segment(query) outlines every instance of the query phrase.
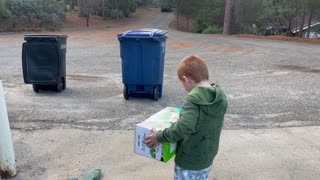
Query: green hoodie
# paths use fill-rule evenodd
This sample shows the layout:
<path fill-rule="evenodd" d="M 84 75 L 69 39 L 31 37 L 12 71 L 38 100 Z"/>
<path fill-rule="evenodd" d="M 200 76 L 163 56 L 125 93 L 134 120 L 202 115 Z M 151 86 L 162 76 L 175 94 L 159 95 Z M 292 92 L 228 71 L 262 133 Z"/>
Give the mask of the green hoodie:
<path fill-rule="evenodd" d="M 190 170 L 201 170 L 209 167 L 212 163 L 214 158 L 218 152 L 220 135 L 223 124 L 224 116 L 227 110 L 227 102 L 225 94 L 218 85 L 213 85 L 212 88 L 204 87 L 196 87 L 191 90 L 186 97 L 182 108 L 180 114 L 179 120 L 170 127 L 158 132 L 156 136 L 157 140 L 162 143 L 165 142 L 177 143 L 177 146 L 175 159 L 175 163 L 182 168 Z"/>

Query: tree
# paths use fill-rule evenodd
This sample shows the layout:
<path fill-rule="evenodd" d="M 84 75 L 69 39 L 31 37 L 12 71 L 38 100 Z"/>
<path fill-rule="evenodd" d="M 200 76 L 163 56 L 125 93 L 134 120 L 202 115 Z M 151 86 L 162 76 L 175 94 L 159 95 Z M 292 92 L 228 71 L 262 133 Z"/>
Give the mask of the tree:
<path fill-rule="evenodd" d="M 223 18 L 224 10 L 224 0 L 205 0 L 201 1 L 187 0 L 174 0 L 174 6 L 176 7 L 177 19 L 177 25 L 181 23 L 179 21 L 178 23 L 179 17 L 180 15 L 186 17 L 186 26 L 188 30 L 189 28 L 189 19 L 190 19 L 194 22 L 195 27 L 196 28 L 191 31 L 199 32 L 201 33 L 207 29 L 207 28 L 218 27 L 223 25 L 223 21 L 220 20 Z"/>
<path fill-rule="evenodd" d="M 5 1 L 6 4 L 5 4 L 9 11 L 10 11 L 11 15 L 12 27 L 15 28 L 16 24 L 16 18 L 24 16 L 27 17 L 29 22 L 31 21 L 31 18 L 35 16 L 36 10 L 36 4 L 34 0 L 29 0 L 25 1 L 21 0 L 11 0 L 9 1 Z"/>
<path fill-rule="evenodd" d="M 312 18 L 314 18 L 315 12 L 320 9 L 320 0 L 263 0 L 263 10 L 264 10 L 261 14 L 262 19 L 266 20 L 266 22 L 282 28 L 287 34 L 287 35 L 291 35 L 291 30 L 295 22 L 297 28 L 300 23 L 299 32 L 299 37 L 303 37 L 303 29 L 305 25 L 305 18 L 308 17 L 308 24 L 307 37 L 309 37 L 310 31 L 310 27 L 312 22 Z"/>
<path fill-rule="evenodd" d="M 6 1 L 6 6 L 11 13 L 11 14 L 13 21 L 12 26 L 13 24 L 13 28 L 15 28 L 15 19 L 18 17 L 27 17 L 30 22 L 32 18 L 36 18 L 40 20 L 40 26 L 44 23 L 50 23 L 54 24 L 58 23 L 62 20 L 63 20 L 65 16 L 65 12 L 63 9 L 63 4 L 61 1 L 43 0 L 9 0 L 11 1 Z"/>
<path fill-rule="evenodd" d="M 29 22 L 31 18 L 34 17 L 36 9 L 37 3 L 36 5 L 36 1 L 32 0 L 9 0 L 11 1 L 6 1 L 6 6 L 10 11 L 13 17 L 19 17 L 23 16 L 28 17 Z"/>
<path fill-rule="evenodd" d="M 235 15 L 234 16 L 235 21 L 236 19 L 234 33 L 241 33 L 258 34 L 260 30 L 265 28 L 265 23 L 266 22 L 261 19 L 259 19 L 259 16 L 263 9 L 262 10 L 262 5 L 261 0 L 241 0 L 236 2 L 237 10 Z"/>
<path fill-rule="evenodd" d="M 304 0 L 300 0 L 299 2 L 301 5 L 301 15 L 302 15 L 301 19 L 302 19 L 300 24 L 299 33 L 298 35 L 301 39 L 303 36 L 303 31 L 305 19 L 306 14 L 306 10 Z M 297 27 L 296 32 L 298 32 L 298 28 Z"/>
<path fill-rule="evenodd" d="M 78 16 L 81 17 L 85 17 L 86 16 L 86 12 L 85 7 L 86 9 L 85 4 L 86 4 L 85 1 L 87 0 L 78 0 Z"/>
<path fill-rule="evenodd" d="M 225 35 L 229 35 L 231 34 L 231 30 L 232 16 L 232 11 L 234 3 L 234 1 L 232 0 L 226 0 L 225 13 L 224 19 L 224 23 L 223 34 Z"/>
<path fill-rule="evenodd" d="M 74 12 L 75 6 L 75 0 L 70 0 L 70 9 L 73 13 Z"/>
<path fill-rule="evenodd" d="M 35 16 L 37 19 L 41 20 L 40 25 L 41 26 L 43 25 L 41 24 L 47 23 L 56 24 L 61 22 L 65 17 L 65 11 L 63 2 L 48 0 L 32 0 L 35 1 L 36 6 L 35 7 L 36 11 Z"/>
<path fill-rule="evenodd" d="M 106 10 L 106 15 L 112 17 L 110 18 L 118 19 L 124 17 L 128 17 L 130 14 L 131 13 L 135 12 L 138 3 L 140 3 L 140 0 L 108 0 L 107 7 L 106 6 L 107 12 Z"/>
<path fill-rule="evenodd" d="M 67 10 L 67 4 L 66 0 L 62 0 L 64 8 L 65 13 Z"/>
<path fill-rule="evenodd" d="M 82 9 L 80 10 L 79 11 L 79 16 L 82 17 L 86 17 L 86 24 L 88 28 L 89 26 L 89 20 L 91 15 L 95 13 L 94 12 L 98 9 L 99 5 L 99 1 L 95 0 L 79 0 L 79 9 Z"/>
<path fill-rule="evenodd" d="M 293 26 L 294 21 L 297 15 L 298 10 L 299 7 L 296 6 L 296 2 L 293 0 L 263 0 L 263 10 L 260 14 L 260 19 L 264 21 L 269 25 L 273 25 L 274 26 L 282 33 L 287 33 L 287 35 L 291 35 L 291 30 Z"/>
<path fill-rule="evenodd" d="M 314 17 L 315 12 L 320 9 L 320 1 L 318 0 L 306 0 L 306 4 L 307 8 L 309 11 L 308 27 L 307 32 L 307 36 L 305 36 L 309 38 L 310 37 L 310 33 L 312 20 Z"/>
<path fill-rule="evenodd" d="M 7 17 L 11 16 L 10 15 L 10 13 L 8 9 L 6 8 L 3 0 L 0 0 L 0 18 Z"/>

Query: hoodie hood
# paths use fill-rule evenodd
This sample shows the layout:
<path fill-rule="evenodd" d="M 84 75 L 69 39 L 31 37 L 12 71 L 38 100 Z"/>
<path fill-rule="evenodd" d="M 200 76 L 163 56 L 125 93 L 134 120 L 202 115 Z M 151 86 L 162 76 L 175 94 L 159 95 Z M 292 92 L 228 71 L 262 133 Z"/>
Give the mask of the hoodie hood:
<path fill-rule="evenodd" d="M 211 88 L 205 87 L 199 87 L 201 86 L 195 87 L 190 91 L 185 99 L 195 104 L 202 105 L 207 105 L 207 106 L 216 104 L 220 102 L 221 101 L 226 99 L 224 92 L 222 90 L 219 85 L 215 85 L 214 83 Z"/>

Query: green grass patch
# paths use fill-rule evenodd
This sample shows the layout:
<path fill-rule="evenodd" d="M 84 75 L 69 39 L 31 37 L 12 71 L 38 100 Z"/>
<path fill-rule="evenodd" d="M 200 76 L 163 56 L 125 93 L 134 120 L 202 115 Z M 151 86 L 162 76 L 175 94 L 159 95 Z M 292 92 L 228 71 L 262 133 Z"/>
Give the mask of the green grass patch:
<path fill-rule="evenodd" d="M 223 32 L 223 28 L 221 27 L 215 26 L 217 25 L 213 25 L 208 27 L 201 32 L 204 34 L 221 34 Z"/>
<path fill-rule="evenodd" d="M 133 14 L 132 12 L 132 17 L 137 18 L 143 17 L 145 14 L 145 9 L 141 8 L 137 8 L 135 12 Z"/>

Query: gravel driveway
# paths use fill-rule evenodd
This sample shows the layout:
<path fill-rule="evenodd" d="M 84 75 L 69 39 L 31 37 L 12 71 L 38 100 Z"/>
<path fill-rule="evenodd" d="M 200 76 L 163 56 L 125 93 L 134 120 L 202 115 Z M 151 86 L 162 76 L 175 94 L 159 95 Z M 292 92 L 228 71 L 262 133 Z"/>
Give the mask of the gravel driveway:
<path fill-rule="evenodd" d="M 228 96 L 229 109 L 225 119 L 224 129 L 267 128 L 320 125 L 320 85 L 319 81 L 320 73 L 319 44 L 234 38 L 217 35 L 207 35 L 179 32 L 166 28 L 174 17 L 173 13 L 161 13 L 156 10 L 152 10 L 152 15 L 131 24 L 108 28 L 75 31 L 67 30 L 60 32 L 44 32 L 40 34 L 68 34 L 67 47 L 67 90 L 61 93 L 47 92 L 33 93 L 31 85 L 24 84 L 22 75 L 21 58 L 23 36 L 30 33 L 0 34 L 0 77 L 4 86 L 10 122 L 13 129 L 31 130 L 59 128 L 72 128 L 88 130 L 132 130 L 135 124 L 145 119 L 152 114 L 167 106 L 177 106 L 182 103 L 185 93 L 176 76 L 176 69 L 179 61 L 185 56 L 191 54 L 198 54 L 208 61 L 211 81 L 220 84 Z M 169 36 L 165 61 L 163 98 L 156 102 L 151 99 L 142 99 L 132 98 L 124 100 L 122 92 L 123 88 L 121 70 L 121 62 L 117 34 L 132 29 L 145 27 L 165 29 L 169 30 Z"/>

